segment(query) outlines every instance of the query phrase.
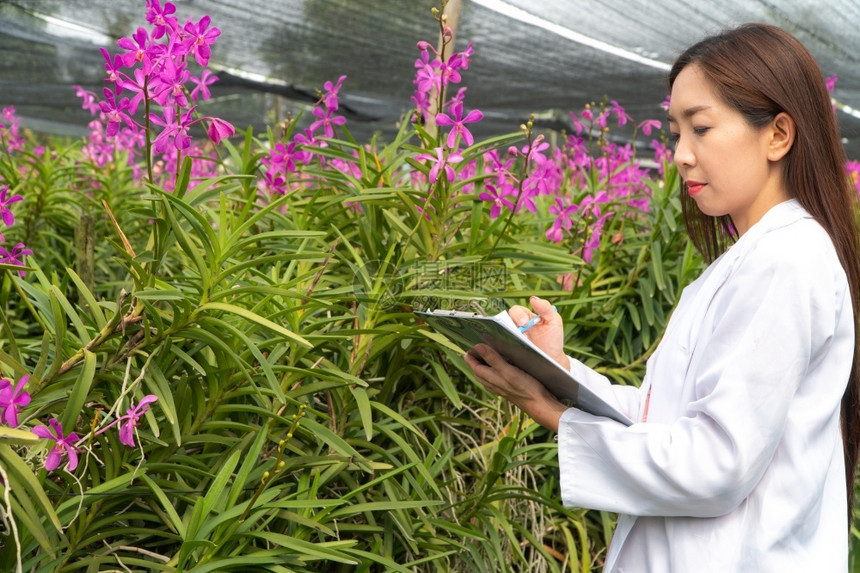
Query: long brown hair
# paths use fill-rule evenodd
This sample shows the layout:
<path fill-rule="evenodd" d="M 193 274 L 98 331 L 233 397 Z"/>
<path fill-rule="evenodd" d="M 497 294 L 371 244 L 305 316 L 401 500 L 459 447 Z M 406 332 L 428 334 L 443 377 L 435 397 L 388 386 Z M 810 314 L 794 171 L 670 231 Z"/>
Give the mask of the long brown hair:
<path fill-rule="evenodd" d="M 844 166 L 846 159 L 830 98 L 821 70 L 808 50 L 787 31 L 765 24 L 747 24 L 705 39 L 689 48 L 676 60 L 669 74 L 670 90 L 679 73 L 689 64 L 696 64 L 726 102 L 739 111 L 751 126 L 764 126 L 780 113 L 786 112 L 796 123 L 795 141 L 783 161 L 786 190 L 828 231 L 848 280 L 856 328 L 860 312 L 860 262 L 858 258 L 857 197 L 850 185 Z M 858 366 L 858 347 L 855 337 L 854 358 L 847 387 L 842 399 L 841 416 L 847 483 L 849 527 L 853 520 L 853 498 L 855 470 L 860 450 L 860 370 Z M 711 217 L 701 213 L 687 194 L 681 194 L 685 224 L 695 247 L 711 263 L 734 239 L 729 217 Z"/>

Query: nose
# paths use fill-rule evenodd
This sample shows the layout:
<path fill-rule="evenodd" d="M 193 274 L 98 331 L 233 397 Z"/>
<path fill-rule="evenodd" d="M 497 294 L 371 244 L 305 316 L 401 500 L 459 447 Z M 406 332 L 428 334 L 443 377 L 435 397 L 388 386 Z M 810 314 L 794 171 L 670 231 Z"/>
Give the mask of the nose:
<path fill-rule="evenodd" d="M 695 166 L 696 160 L 695 156 L 690 147 L 690 146 L 685 143 L 685 138 L 682 137 L 677 140 L 675 147 L 673 158 L 674 162 L 679 169 L 681 169 Z"/>

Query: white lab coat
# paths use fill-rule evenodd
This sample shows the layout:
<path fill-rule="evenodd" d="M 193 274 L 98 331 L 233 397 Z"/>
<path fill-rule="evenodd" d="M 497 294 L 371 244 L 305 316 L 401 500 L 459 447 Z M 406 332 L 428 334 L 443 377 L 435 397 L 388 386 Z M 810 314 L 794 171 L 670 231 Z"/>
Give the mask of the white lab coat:
<path fill-rule="evenodd" d="M 854 322 L 847 280 L 828 235 L 794 199 L 775 206 L 684 291 L 658 348 L 648 361 L 641 388 L 619 386 L 575 360 L 570 370 L 637 422 L 630 427 L 571 408 L 562 415 L 559 430 L 559 454 L 562 498 L 565 504 L 621 513 L 605 563 L 606 573 L 846 572 L 848 552 L 847 515 L 840 405 L 853 358 Z"/>

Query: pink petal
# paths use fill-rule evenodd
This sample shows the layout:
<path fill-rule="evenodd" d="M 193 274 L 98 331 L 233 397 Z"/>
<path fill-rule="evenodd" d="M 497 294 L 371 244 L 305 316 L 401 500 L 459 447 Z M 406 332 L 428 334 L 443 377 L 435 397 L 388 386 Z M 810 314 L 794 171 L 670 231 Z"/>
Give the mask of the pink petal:
<path fill-rule="evenodd" d="M 58 467 L 60 463 L 62 455 L 60 447 L 54 447 L 49 453 L 46 459 L 45 464 L 45 469 L 48 471 L 52 471 Z"/>
<path fill-rule="evenodd" d="M 47 427 L 43 426 L 37 426 L 32 429 L 32 432 L 41 438 L 55 440 L 56 438 L 50 431 Z"/>
<path fill-rule="evenodd" d="M 131 447 L 135 447 L 134 437 L 133 430 L 134 426 L 132 421 L 130 420 L 120 426 L 119 438 L 120 442 L 125 445 Z"/>
<path fill-rule="evenodd" d="M 78 458 L 76 450 L 72 445 L 66 448 L 69 460 L 68 467 L 68 471 L 74 471 L 78 464 Z"/>
<path fill-rule="evenodd" d="M 471 110 L 466 116 L 466 117 L 461 120 L 461 123 L 469 123 L 476 122 L 482 120 L 484 116 L 482 112 L 478 110 Z"/>
<path fill-rule="evenodd" d="M 447 126 L 454 125 L 454 120 L 444 113 L 439 113 L 436 117 L 436 126 Z"/>

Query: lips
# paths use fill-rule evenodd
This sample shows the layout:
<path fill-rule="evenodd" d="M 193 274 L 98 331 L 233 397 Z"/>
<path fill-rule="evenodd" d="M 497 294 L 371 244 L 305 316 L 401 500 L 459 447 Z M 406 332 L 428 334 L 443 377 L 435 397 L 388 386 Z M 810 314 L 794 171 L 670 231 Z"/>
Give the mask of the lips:
<path fill-rule="evenodd" d="M 703 182 L 688 180 L 686 184 L 687 189 L 690 196 L 693 197 L 700 193 L 704 188 L 707 184 Z"/>

